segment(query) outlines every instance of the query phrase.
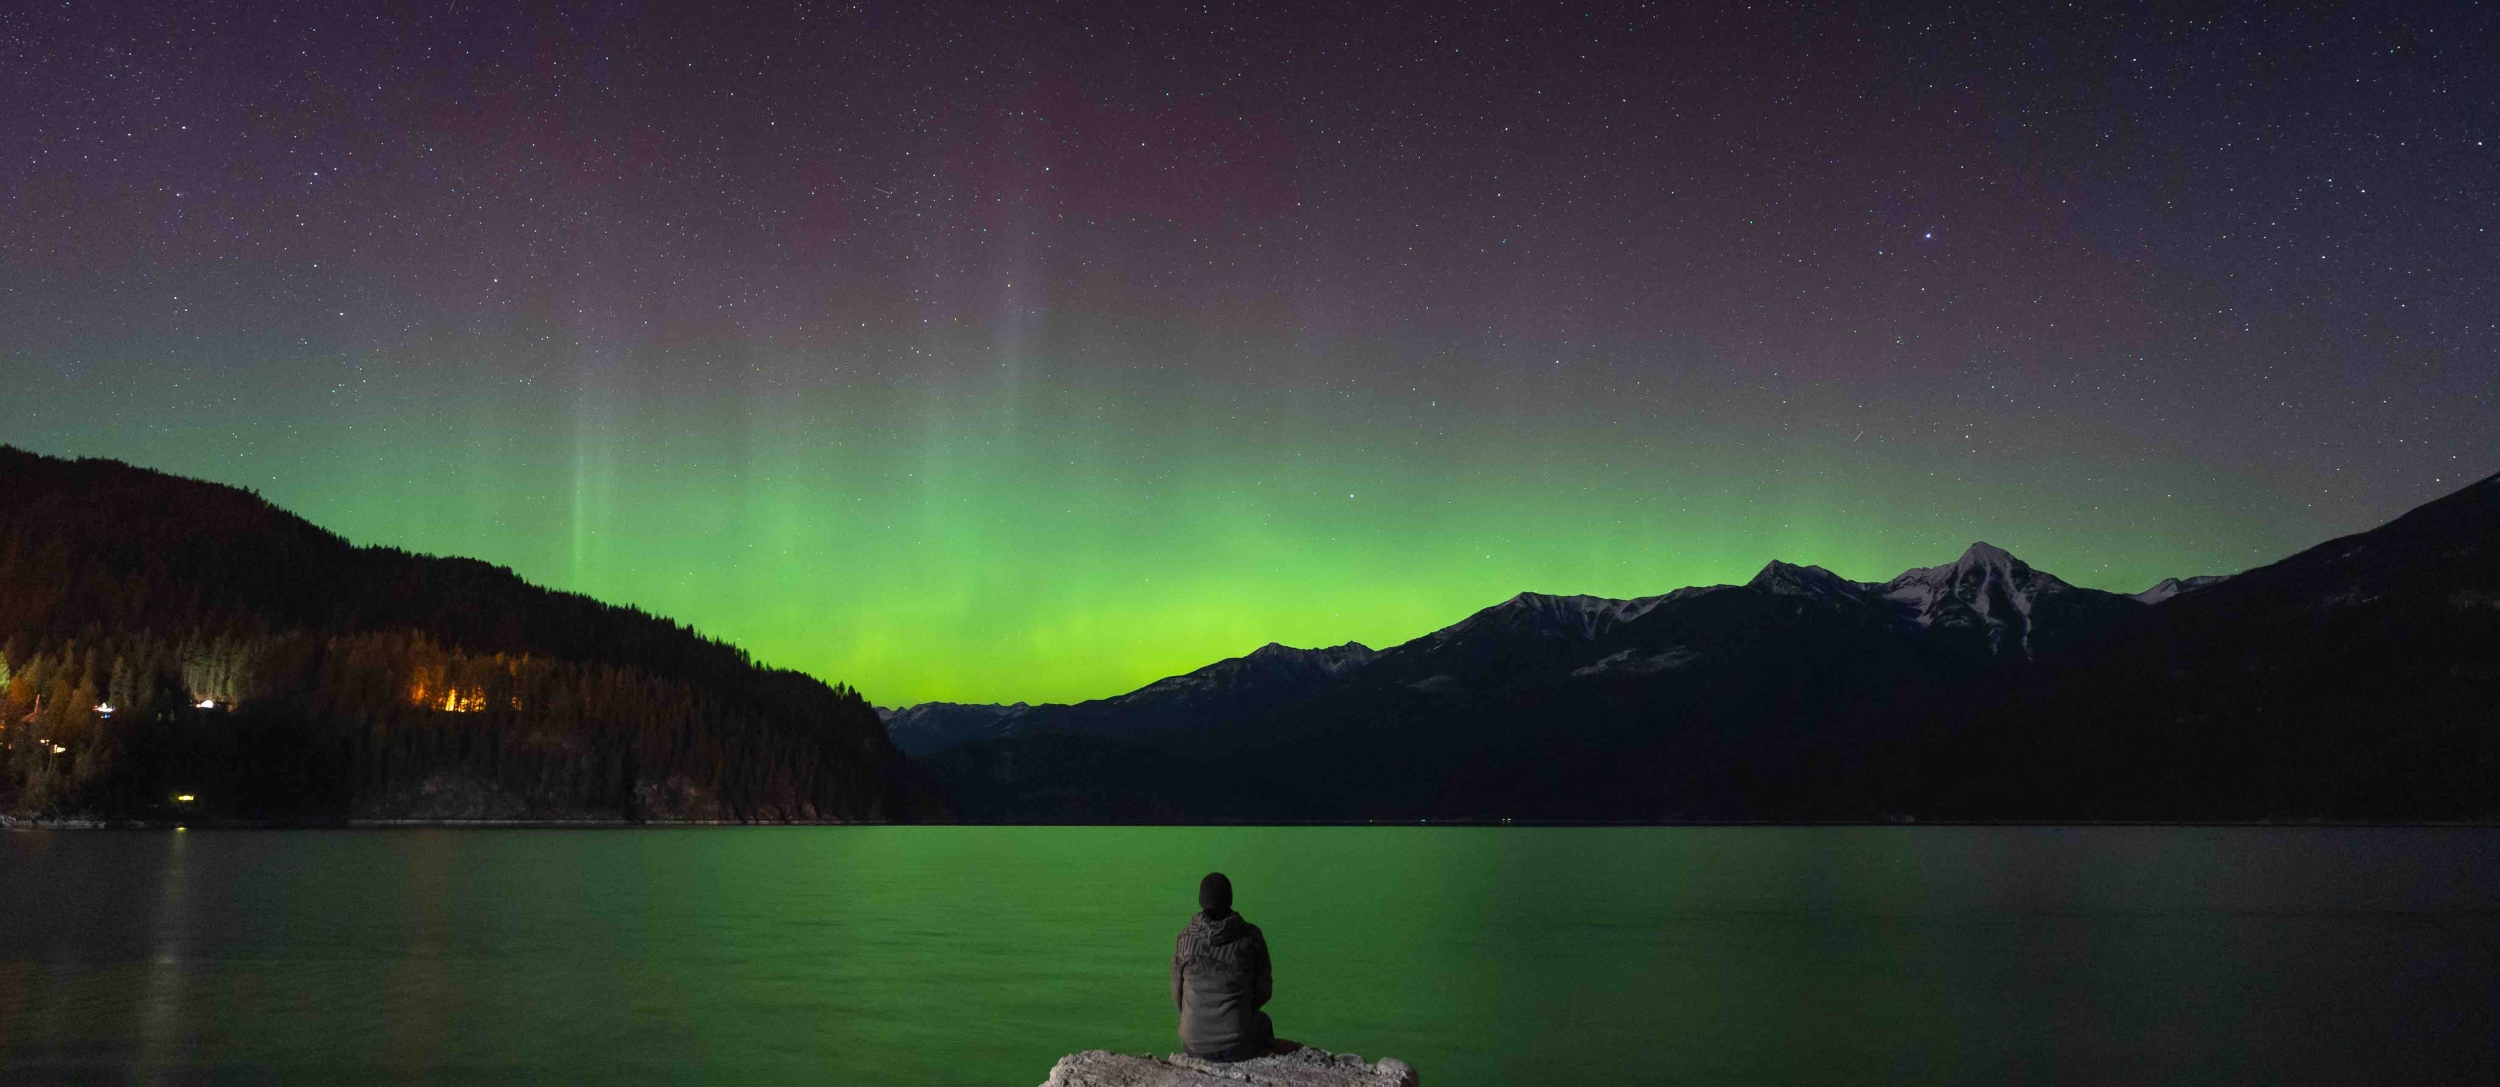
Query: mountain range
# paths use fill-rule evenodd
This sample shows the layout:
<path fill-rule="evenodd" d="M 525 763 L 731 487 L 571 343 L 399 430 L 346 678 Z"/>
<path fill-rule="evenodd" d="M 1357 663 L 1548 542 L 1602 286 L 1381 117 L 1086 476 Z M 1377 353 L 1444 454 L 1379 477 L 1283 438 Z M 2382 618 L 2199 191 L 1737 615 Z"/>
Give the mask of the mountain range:
<path fill-rule="evenodd" d="M 888 716 L 895 741 L 930 766 L 966 818 L 1010 821 L 1484 819 L 1624 820 L 1965 819 L 2486 819 L 2500 812 L 2500 697 L 2500 482 L 2485 480 L 2379 527 L 2238 575 L 2172 578 L 2131 596 L 2075 586 L 1983 542 L 1951 561 L 1878 582 L 1854 582 L 1817 567 L 1772 561 L 1745 585 L 1696 587 L 1631 600 L 1524 593 L 1397 647 L 1297 650 L 1275 645 L 1119 696 L 1071 706 L 916 706 Z"/>
<path fill-rule="evenodd" d="M 1443 629 L 1382 652 L 1354 643 L 1314 650 L 1273 644 L 1113 697 L 1070 705 L 926 703 L 880 712 L 897 747 L 918 757 L 966 743 L 1042 732 L 1135 739 L 1221 728 L 1283 709 L 1376 666 L 1388 672 L 1426 671 L 1407 685 L 1421 692 L 1451 692 L 1569 663 L 1573 678 L 1650 674 L 1694 665 L 1698 657 L 1691 647 L 1671 646 L 1644 655 L 1636 645 L 1586 660 L 1585 651 L 1653 612 L 1731 586 L 1708 586 L 1631 599 L 1524 592 Z M 2167 599 L 2224 581 L 2224 576 L 2173 577 L 2132 596 L 2072 586 L 1983 541 L 1949 564 L 1908 570 L 1887 582 L 1852 582 L 1819 567 L 1773 561 L 1742 588 L 1761 594 L 1792 597 L 1854 614 L 1871 628 L 1920 639 L 1965 657 L 2026 656 L 2083 640 L 2116 619 Z"/>
<path fill-rule="evenodd" d="M 2131 595 L 2074 586 L 1987 543 L 1878 583 L 1775 560 L 1748 581 L 1625 599 L 1522 593 L 1399 646 L 1265 647 L 1121 695 L 1072 705 L 924 705 L 879 712 L 849 687 L 755 664 L 744 652 L 656 616 L 542 588 L 487 563 L 353 545 L 245 491 L 96 460 L 65 461 L 0 446 L 0 818 L 287 822 L 394 820 L 745 822 L 959 819 L 996 822 L 1509 821 L 2493 821 L 2500 805 L 2500 476 L 2480 481 L 2377 527 L 2235 575 L 2173 578 Z"/>

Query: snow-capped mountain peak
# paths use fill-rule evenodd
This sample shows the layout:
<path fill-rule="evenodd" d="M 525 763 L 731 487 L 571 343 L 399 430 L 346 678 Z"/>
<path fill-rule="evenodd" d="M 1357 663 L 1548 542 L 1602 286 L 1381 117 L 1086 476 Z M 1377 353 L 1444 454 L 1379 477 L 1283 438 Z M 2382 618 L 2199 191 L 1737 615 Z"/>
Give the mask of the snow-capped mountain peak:
<path fill-rule="evenodd" d="M 1745 588 L 1777 595 L 1797 596 L 1829 603 L 1858 603 L 1866 600 L 1872 586 L 1843 578 L 1819 566 L 1793 564 L 1774 559 L 1746 584 Z"/>
<path fill-rule="evenodd" d="M 1975 542 L 1951 564 L 1906 570 L 1886 584 L 1887 596 L 1894 589 L 1911 586 L 1928 586 L 1964 594 L 1977 593 L 1989 584 L 2005 584 L 2025 593 L 2065 590 L 2072 587 L 2053 575 L 2037 570 L 2005 550 L 1984 542 Z"/>
<path fill-rule="evenodd" d="M 1302 649 L 1271 641 L 1246 655 L 1242 660 L 1262 663 L 1290 663 L 1310 667 L 1325 675 L 1336 675 L 1359 668 L 1368 663 L 1378 654 L 1360 642 L 1348 642 L 1337 646 Z"/>
<path fill-rule="evenodd" d="M 1954 566 L 1961 569 L 1986 568 L 2006 569 L 2023 563 L 2009 552 L 1984 541 L 1974 541 L 1956 561 Z"/>
<path fill-rule="evenodd" d="M 1895 604 L 1909 620 L 1922 627 L 1975 628 L 1984 632 L 1992 649 L 2002 650 L 2010 643 L 2029 653 L 2030 615 L 2043 596 L 2073 591 L 2073 587 L 2048 573 L 2037 570 L 2005 550 L 1984 542 L 1975 542 L 1954 563 L 1908 570 L 1881 586 L 1881 594 Z"/>
<path fill-rule="evenodd" d="M 1498 605 L 1487 608 L 1433 635 L 1435 642 L 1446 643 L 1467 635 L 1488 633 L 1521 634 L 1536 638 L 1562 638 L 1592 640 L 1611 627 L 1639 618 L 1665 600 L 1663 595 L 1624 600 L 1586 595 L 1562 596 L 1524 591 Z"/>

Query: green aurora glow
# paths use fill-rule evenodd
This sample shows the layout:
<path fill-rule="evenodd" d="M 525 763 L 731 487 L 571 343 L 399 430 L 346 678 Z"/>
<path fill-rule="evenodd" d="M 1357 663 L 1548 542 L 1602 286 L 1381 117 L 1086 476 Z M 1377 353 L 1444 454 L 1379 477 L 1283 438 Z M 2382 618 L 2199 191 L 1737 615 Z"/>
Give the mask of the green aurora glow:
<path fill-rule="evenodd" d="M 18 107 L 0 115 L 0 443 L 244 485 L 350 540 L 498 562 L 537 582 L 647 609 L 890 704 L 1106 697 L 1264 644 L 1400 643 L 1523 591 L 1630 596 L 1746 579 L 1774 557 L 1877 580 L 1988 540 L 2075 584 L 2135 592 L 2164 577 L 2241 570 L 2379 523 L 2500 466 L 2500 256 L 2489 40 L 2441 9 L 2250 8 L 2221 30 L 2197 12 L 1762 6 L 1567 9 L 904 4 L 716 10 L 704 5 L 309 5 L 274 24 L 246 5 L 138 3 L 32 7 L 0 37 Z"/>
<path fill-rule="evenodd" d="M 1668 349 L 1585 346 L 1539 382 L 1487 378 L 1460 354 L 1424 371 L 1381 344 L 1229 340 L 1214 346 L 1100 333 L 1048 336 L 1012 353 L 989 341 L 860 342 L 766 358 L 757 349 L 716 350 L 696 381 L 635 385 L 462 343 L 428 356 L 344 363 L 317 350 L 260 363 L 260 396 L 211 395 L 213 373 L 108 363 L 38 384 L 52 429 L 10 439 L 45 453 L 104 456 L 247 487 L 357 542 L 485 558 L 540 583 L 668 615 L 779 664 L 859 686 L 873 701 L 1062 701 L 1107 696 L 1274 641 L 1294 645 L 1400 643 L 1523 590 L 1629 596 L 1744 579 L 1775 556 L 1869 580 L 1948 559 L 1982 537 L 2076 583 L 2133 592 L 2164 576 L 2244 569 L 2328 534 L 2281 500 L 2251 507 L 2248 485 L 2178 459 L 2097 463 L 2002 427 L 1980 456 L 1963 428 L 1908 424 L 1921 410 L 1839 389 L 1695 378 L 1661 388 Z M 913 355 L 957 359 L 894 378 L 851 360 Z M 1112 365 L 1104 357 L 1171 359 L 1194 350 L 1225 353 L 1230 364 Z"/>

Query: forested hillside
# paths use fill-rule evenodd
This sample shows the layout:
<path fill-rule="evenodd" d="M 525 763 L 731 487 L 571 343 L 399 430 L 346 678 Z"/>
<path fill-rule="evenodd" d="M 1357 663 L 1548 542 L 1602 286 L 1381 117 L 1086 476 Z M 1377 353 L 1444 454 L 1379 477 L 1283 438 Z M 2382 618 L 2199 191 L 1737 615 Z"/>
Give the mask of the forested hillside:
<path fill-rule="evenodd" d="M 902 819 L 935 815 L 939 802 L 917 769 L 892 748 L 873 709 L 850 688 L 755 664 L 740 650 L 644 612 L 537 587 L 485 562 L 355 546 L 245 491 L 96 460 L 67 461 L 0 447 L 0 810 L 19 815 L 327 820 L 352 817 L 785 821 Z"/>

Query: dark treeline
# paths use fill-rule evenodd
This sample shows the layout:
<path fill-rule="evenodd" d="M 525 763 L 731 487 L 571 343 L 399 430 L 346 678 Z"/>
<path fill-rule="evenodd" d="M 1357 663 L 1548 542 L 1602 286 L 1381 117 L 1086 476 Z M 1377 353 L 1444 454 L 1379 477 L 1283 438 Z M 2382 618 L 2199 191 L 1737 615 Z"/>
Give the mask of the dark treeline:
<path fill-rule="evenodd" d="M 244 491 L 95 460 L 62 461 L 0 445 L 0 811 L 57 816 L 213 816 L 282 820 L 343 818 L 601 818 L 777 821 L 917 818 L 936 813 L 937 800 L 917 770 L 891 747 L 873 710 L 853 689 L 754 664 L 744 652 L 647 613 L 536 587 L 483 562 L 356 547 Z"/>

